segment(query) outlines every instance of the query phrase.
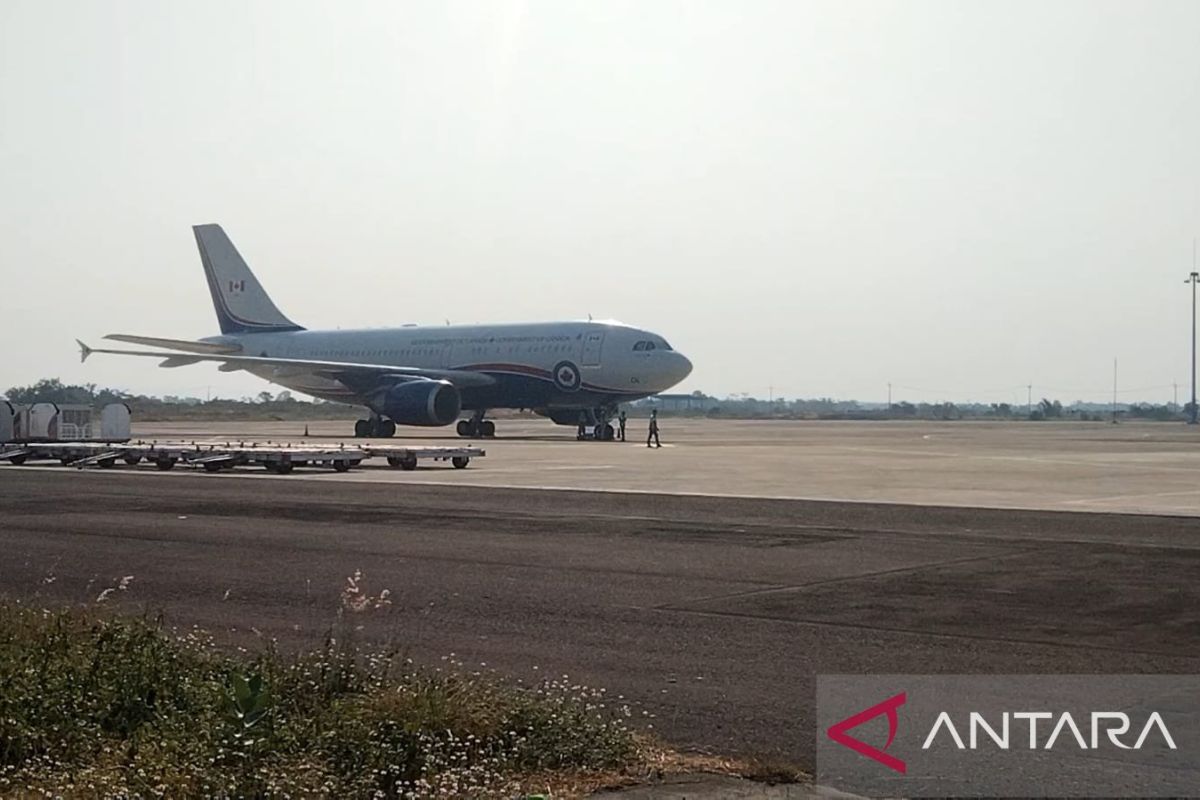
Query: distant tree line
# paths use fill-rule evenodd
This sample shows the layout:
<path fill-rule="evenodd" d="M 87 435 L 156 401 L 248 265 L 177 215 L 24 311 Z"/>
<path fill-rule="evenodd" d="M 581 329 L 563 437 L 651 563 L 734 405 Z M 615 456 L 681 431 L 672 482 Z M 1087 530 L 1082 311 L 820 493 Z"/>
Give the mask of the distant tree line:
<path fill-rule="evenodd" d="M 962 419 L 1107 421 L 1113 418 L 1112 404 L 1077 402 L 1065 406 L 1060 400 L 1044 398 L 1035 404 L 923 402 L 865 403 L 827 398 L 795 399 L 778 398 L 764 399 L 739 394 L 718 399 L 698 391 L 688 395 L 669 395 L 645 399 L 632 404 L 632 412 L 641 416 L 654 407 L 665 415 L 738 419 L 826 419 L 831 420 L 872 419 L 876 420 L 897 419 L 952 420 Z M 1185 420 L 1190 407 L 1171 404 L 1133 403 L 1116 405 L 1118 419 L 1170 420 Z"/>
<path fill-rule="evenodd" d="M 32 385 L 10 387 L 4 397 L 14 404 L 23 405 L 39 402 L 49 402 L 61 405 L 87 405 L 99 407 L 115 402 L 123 402 L 129 406 L 135 419 L 142 421 L 155 421 L 201 419 L 353 419 L 358 412 L 350 406 L 316 400 L 297 400 L 286 389 L 274 395 L 265 390 L 255 396 L 236 399 L 182 397 L 174 396 L 157 397 L 134 394 L 111 388 L 98 388 L 96 384 L 69 385 L 56 378 L 41 379 Z"/>

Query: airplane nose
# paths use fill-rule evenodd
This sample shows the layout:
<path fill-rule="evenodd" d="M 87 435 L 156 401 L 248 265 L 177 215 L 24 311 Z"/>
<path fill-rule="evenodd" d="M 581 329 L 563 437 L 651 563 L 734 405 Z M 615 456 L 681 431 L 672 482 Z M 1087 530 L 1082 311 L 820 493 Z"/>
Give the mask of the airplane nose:
<path fill-rule="evenodd" d="M 692 362 L 688 358 L 677 352 L 673 352 L 674 360 L 672 368 L 674 383 L 678 383 L 682 381 L 692 372 L 693 368 Z"/>

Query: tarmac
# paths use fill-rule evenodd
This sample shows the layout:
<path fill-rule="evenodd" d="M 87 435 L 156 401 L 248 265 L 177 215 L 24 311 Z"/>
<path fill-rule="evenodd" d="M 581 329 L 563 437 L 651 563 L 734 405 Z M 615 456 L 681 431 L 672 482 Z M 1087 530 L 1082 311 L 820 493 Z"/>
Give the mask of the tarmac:
<path fill-rule="evenodd" d="M 389 644 L 436 668 L 448 661 L 530 682 L 549 676 L 600 687 L 632 708 L 636 725 L 681 748 L 813 768 L 815 675 L 835 673 L 1197 673 L 1200 669 L 1200 523 L 1189 473 L 1197 461 L 1195 432 L 1182 426 L 876 423 L 716 423 L 663 420 L 666 448 L 648 452 L 643 444 L 579 443 L 547 423 L 500 420 L 500 439 L 485 442 L 489 455 L 466 470 L 362 468 L 343 475 L 326 472 L 205 474 L 186 470 L 0 467 L 0 593 L 47 604 L 93 602 L 103 590 L 132 574 L 127 591 L 111 593 L 121 607 L 163 613 L 174 625 L 206 627 L 223 641 L 249 645 L 271 637 L 292 648 L 317 644 L 333 624 L 346 578 L 361 569 L 368 592 L 390 589 L 392 606 L 355 617 L 354 635 L 371 644 Z M 281 438 L 303 422 L 194 427 L 142 426 L 142 435 Z M 309 423 L 311 438 L 330 435 L 345 423 Z M 393 442 L 447 444 L 459 439 L 423 435 Z M 754 496 L 839 498 L 817 501 Z M 1150 509 L 1161 516 L 1115 513 Z"/>
<path fill-rule="evenodd" d="M 1200 515 L 1200 429 L 1176 423 L 1139 423 L 916 421 L 831 422 L 817 421 L 729 421 L 663 418 L 664 448 L 649 453 L 644 445 L 646 420 L 630 419 L 628 443 L 574 442 L 574 431 L 539 419 L 498 419 L 498 438 L 480 441 L 490 455 L 459 475 L 435 466 L 400 475 L 384 467 L 365 467 L 343 476 L 309 472 L 317 480 L 336 480 L 684 494 L 1149 514 Z M 307 424 L 310 442 L 354 442 L 349 421 L 249 423 L 146 423 L 135 426 L 135 435 L 153 438 L 191 438 L 299 440 Z M 466 442 L 447 429 L 402 428 L 402 435 L 376 444 L 449 446 Z"/>

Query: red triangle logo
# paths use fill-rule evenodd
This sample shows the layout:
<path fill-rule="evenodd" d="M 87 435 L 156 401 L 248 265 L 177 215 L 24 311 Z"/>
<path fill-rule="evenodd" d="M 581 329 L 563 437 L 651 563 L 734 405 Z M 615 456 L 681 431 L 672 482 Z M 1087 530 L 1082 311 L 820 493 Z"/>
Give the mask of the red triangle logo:
<path fill-rule="evenodd" d="M 831 740 L 875 761 L 901 774 L 906 774 L 906 765 L 904 761 L 884 752 L 892 743 L 898 731 L 898 708 L 906 703 L 906 693 L 902 692 L 890 698 L 853 715 L 835 724 L 827 729 L 827 735 Z M 849 735 L 847 731 L 886 713 L 889 725 L 889 737 L 881 750 Z"/>

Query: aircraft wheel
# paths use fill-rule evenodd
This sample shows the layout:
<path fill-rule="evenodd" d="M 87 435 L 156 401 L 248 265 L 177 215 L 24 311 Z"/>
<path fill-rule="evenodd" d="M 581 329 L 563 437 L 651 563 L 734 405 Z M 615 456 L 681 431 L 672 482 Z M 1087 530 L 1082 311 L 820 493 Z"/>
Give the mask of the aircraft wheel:
<path fill-rule="evenodd" d="M 469 457 L 463 456 L 454 456 L 452 460 L 453 467 L 457 469 L 462 469 L 467 467 L 470 461 Z"/>
<path fill-rule="evenodd" d="M 141 456 L 125 456 L 123 459 L 127 465 L 136 465 L 141 462 L 142 458 Z"/>
<path fill-rule="evenodd" d="M 213 462 L 206 462 L 204 466 L 205 471 L 211 473 L 218 473 L 221 469 L 221 464 Z"/>
<path fill-rule="evenodd" d="M 281 475 L 285 475 L 290 473 L 293 471 L 294 465 L 290 462 L 280 462 L 280 463 L 273 465 L 273 471 Z"/>
<path fill-rule="evenodd" d="M 359 420 L 355 422 L 354 435 L 357 438 L 369 438 L 371 426 L 369 420 Z"/>
<path fill-rule="evenodd" d="M 176 459 L 170 458 L 162 458 L 155 462 L 157 468 L 161 471 L 169 471 L 176 465 Z"/>
<path fill-rule="evenodd" d="M 380 429 L 379 436 L 386 438 L 394 437 L 396 432 L 396 425 L 394 421 L 390 420 L 382 420 L 380 424 Z"/>
<path fill-rule="evenodd" d="M 350 462 L 346 461 L 334 461 L 333 466 L 334 470 L 338 472 L 347 472 L 351 466 Z"/>
<path fill-rule="evenodd" d="M 603 430 L 603 441 L 613 441 L 615 438 L 615 432 L 613 426 L 610 424 L 605 424 Z"/>
<path fill-rule="evenodd" d="M 10 457 L 9 460 L 12 465 L 21 465 L 25 463 L 27 459 L 27 455 L 25 454 Z"/>
<path fill-rule="evenodd" d="M 105 459 L 101 461 L 97 462 L 99 467 L 103 469 L 109 469 L 114 467 L 116 463 L 116 458 L 110 459 Z"/>
<path fill-rule="evenodd" d="M 495 423 L 490 420 L 484 420 L 481 424 L 481 432 L 483 437 L 488 438 L 495 438 Z"/>
<path fill-rule="evenodd" d="M 468 420 L 459 420 L 456 425 L 456 433 L 461 437 L 470 437 L 470 425 Z"/>

